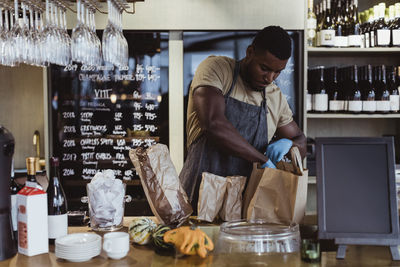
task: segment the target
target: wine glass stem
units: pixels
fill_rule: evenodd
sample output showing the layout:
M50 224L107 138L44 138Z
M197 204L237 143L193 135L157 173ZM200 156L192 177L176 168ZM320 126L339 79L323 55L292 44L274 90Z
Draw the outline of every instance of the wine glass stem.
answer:
M0 32L2 31L6 31L3 29L3 9L4 8L0 7Z
M30 28L32 30L34 29L33 22L33 11L31 7L29 7L29 14Z
M18 20L18 0L14 0L14 10L15 22L19 21Z
M49 25L50 23L49 7L49 0L46 0L46 25Z

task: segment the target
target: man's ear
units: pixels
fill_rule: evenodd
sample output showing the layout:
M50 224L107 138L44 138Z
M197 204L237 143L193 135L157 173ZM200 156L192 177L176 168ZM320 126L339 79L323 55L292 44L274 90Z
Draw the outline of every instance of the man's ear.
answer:
M246 50L246 57L248 58L252 58L250 57L254 56L255 52L255 50L253 46L251 45L249 45Z

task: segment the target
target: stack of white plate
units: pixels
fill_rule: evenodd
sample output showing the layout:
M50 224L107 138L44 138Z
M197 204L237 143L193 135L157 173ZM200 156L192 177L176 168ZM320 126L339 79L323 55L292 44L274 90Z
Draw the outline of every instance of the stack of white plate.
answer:
M55 242L55 251L56 257L68 260L74 262L82 262L87 261L101 253L101 242L102 238L98 235L93 233L74 233L61 237L57 238Z

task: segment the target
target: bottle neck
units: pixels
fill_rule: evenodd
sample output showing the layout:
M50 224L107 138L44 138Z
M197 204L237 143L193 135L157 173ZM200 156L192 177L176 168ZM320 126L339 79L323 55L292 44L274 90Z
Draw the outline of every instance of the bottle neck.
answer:
M36 177L36 175L34 174L28 174L27 177L27 181L31 182L35 182L36 183L37 182Z

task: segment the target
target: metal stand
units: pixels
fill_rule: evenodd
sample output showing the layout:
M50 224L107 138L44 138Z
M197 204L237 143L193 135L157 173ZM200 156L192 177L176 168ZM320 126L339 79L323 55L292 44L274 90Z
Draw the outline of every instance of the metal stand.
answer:
M370 245L385 246L389 247L391 252L392 260L399 261L400 261L400 255L398 246L399 240L395 239L382 239L362 238L337 238L334 243L338 245L338 246L336 258L339 259L345 259L347 245Z
M339 245L338 248L336 258L339 259L343 259L345 258L347 245Z
M400 260L400 256L399 252L398 247L397 245L391 245L390 248L391 253L392 257L392 260Z

